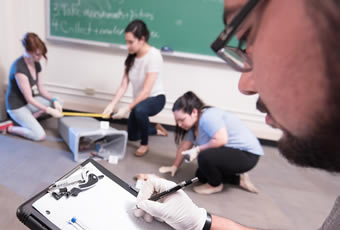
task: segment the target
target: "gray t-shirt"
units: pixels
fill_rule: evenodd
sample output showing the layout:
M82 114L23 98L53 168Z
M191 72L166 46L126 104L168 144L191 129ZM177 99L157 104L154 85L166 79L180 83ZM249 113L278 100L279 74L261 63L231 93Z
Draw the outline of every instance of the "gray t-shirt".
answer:
M6 94L6 106L7 110L12 110L20 108L26 105L27 103L17 83L15 76L15 74L20 73L24 74L27 78L28 78L32 93L32 96L37 96L39 95L38 86L37 88L38 82L38 73L41 72L41 66L39 62L35 62L36 78L34 80L24 60L24 56L23 58L22 56L15 60L10 69L8 85L8 88Z
M340 195L335 202L335 203L332 210L327 218L320 229L318 230L339 230L340 228Z

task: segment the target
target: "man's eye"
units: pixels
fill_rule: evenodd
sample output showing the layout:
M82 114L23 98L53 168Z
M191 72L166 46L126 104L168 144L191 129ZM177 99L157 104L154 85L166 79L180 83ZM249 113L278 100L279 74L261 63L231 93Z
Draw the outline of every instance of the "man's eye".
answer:
M244 43L248 41L247 40L249 36L251 29L249 29L251 28L247 29L245 33L241 36L240 41L243 41Z
M244 51L246 49L246 45L251 29L249 29L251 28L247 29L245 33L242 34L239 40L239 44L238 47L239 49Z

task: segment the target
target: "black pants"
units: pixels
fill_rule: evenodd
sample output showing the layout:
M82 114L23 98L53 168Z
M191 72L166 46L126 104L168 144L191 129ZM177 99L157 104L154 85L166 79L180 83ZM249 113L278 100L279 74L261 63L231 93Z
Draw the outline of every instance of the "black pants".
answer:
M159 113L164 107L166 99L165 100L165 95L159 95L154 97L150 97L144 100L135 106L132 110L129 116L128 123L128 139L134 141L141 139L141 145L148 145L148 135L155 135L157 132L155 126L150 124L149 120L149 116L153 116Z
M198 168L196 172L196 176L198 177L200 182L204 183L208 183L213 186L217 186L223 183L228 183L232 184L239 185L240 181L240 174L244 173L252 169L256 165L258 161L260 156L244 151L237 149L227 147L223 146L223 147L207 149L207 150L201 152L198 156Z

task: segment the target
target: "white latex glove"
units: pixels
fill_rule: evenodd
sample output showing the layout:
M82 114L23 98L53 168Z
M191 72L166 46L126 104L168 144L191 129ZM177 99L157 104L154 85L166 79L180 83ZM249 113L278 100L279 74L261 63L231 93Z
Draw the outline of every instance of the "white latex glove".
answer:
M162 173L171 173L172 178L174 176L175 176L176 173L178 169L175 165L171 165L173 166L163 166L159 168L159 172Z
M63 117L63 114L59 111L56 109L50 108L52 107L47 107L46 112L47 113L56 118L60 118Z
M155 192L159 193L169 189L177 185L174 182L159 178L151 178L145 182L143 187L139 192L137 198L138 216L135 214L138 218L144 215L144 219L149 220L146 216L150 215L154 217L158 220L165 222L173 228L179 230L202 230L204 225L207 218L207 213L205 209L197 207L187 195L184 191L180 190L170 195L169 195L158 201L151 201L147 199Z
M105 115L110 115L112 113L115 106L115 104L111 103L109 103L104 110L102 114Z
M63 110L61 103L57 100L56 99L53 103L55 109L59 111L61 114Z
M185 162L191 162L196 159L200 151L199 146L196 146L188 150L182 152L181 154L184 155Z
M125 117L128 116L129 112L130 114L130 110L128 106L124 107L123 107L119 109L117 113L115 113L112 117L112 119L120 119Z

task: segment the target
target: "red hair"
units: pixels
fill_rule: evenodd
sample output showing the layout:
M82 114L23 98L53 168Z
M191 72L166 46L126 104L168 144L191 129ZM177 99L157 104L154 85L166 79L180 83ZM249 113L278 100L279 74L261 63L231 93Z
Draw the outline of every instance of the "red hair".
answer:
M29 32L25 34L23 39L21 41L26 51L31 52L35 52L38 50L40 50L41 51L44 58L47 59L46 52L47 54L47 48L45 44L39 37L37 34L30 32Z

